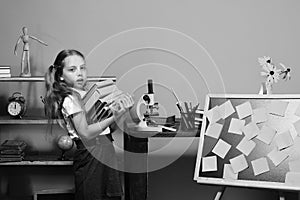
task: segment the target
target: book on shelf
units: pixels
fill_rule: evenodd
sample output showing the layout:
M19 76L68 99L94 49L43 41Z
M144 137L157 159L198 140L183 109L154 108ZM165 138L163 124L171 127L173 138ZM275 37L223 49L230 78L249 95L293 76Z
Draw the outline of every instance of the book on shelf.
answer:
M11 76L11 69L9 65L0 65L0 78L10 78Z
M0 150L0 155L19 155L23 153L24 153L24 151L19 149L2 149L4 150Z
M27 145L24 141L20 140L5 140L0 146L0 151L7 150L21 150L21 151L25 150L25 149Z
M0 73L0 78L10 78L11 76L11 74L9 73Z
M10 65L0 65L0 69L10 69L11 68Z
M23 152L19 154L0 154L0 158L24 158L25 154L25 152Z
M11 73L11 72L10 68L3 68L5 69L0 68L0 73L2 74L6 74Z
M9 158L4 158L0 157L0 163L7 162L21 162L21 161L25 159L22 157L15 158L7 157Z

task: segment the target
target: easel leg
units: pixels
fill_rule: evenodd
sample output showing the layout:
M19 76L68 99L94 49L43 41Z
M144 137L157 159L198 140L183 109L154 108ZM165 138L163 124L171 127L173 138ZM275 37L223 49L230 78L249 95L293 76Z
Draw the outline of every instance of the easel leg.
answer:
M285 197L283 192L281 191L279 191L279 200L285 200Z
M215 200L220 200L224 193L226 188L224 185L217 193L214 199Z

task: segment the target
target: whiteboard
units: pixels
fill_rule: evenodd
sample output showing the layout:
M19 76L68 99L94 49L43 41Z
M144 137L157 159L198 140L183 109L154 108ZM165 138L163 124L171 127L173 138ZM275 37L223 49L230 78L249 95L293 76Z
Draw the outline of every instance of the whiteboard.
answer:
M273 95L233 94L207 94L205 102L204 113L199 142L194 174L194 180L198 183L231 186L262 188L290 190L300 190L300 95L295 94ZM243 122L243 125L235 122ZM248 109L250 104L251 110Z

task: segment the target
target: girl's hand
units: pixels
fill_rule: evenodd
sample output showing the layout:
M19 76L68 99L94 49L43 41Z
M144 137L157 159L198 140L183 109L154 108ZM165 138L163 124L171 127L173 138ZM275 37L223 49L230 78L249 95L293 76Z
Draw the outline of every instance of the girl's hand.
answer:
M133 98L127 93L128 94L123 93L122 96L121 94L117 101L121 103L122 105L123 103L123 106L127 109L131 108L134 104Z
M117 101L113 103L111 107L112 112L113 114L113 118L114 116L115 121L119 119L126 111L126 109L123 105L123 104Z
M115 119L119 119L126 111L134 105L134 102L132 97L128 94L121 94L116 101L112 104L111 108L113 112L114 117Z

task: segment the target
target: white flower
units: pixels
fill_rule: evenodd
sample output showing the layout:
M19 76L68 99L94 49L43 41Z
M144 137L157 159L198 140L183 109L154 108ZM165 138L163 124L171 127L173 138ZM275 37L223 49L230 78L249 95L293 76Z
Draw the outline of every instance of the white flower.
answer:
M271 85L275 82L276 84L277 82L278 81L280 77L279 78L281 70L277 70L275 66L271 64L266 62L265 65L262 65L262 69L265 70L261 72L261 75L267 77L266 83Z
M260 64L262 66L266 65L267 63L271 64L271 58L268 56L264 56L260 58L258 58L259 65Z
M283 69L283 71L281 71L280 75L283 74L283 75L282 79L285 80L290 80L291 78L291 73L290 75L291 69L286 67L286 66L281 63L280 64Z

